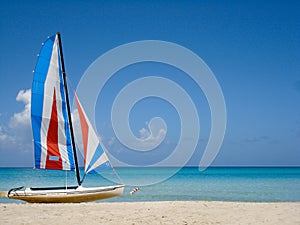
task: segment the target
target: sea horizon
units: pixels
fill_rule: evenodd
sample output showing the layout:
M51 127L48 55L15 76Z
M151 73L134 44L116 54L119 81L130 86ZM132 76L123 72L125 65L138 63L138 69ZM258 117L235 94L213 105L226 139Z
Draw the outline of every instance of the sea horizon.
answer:
M300 168L300 165L228 165L213 165L215 166L210 166L204 169L215 168ZM195 165L179 166L155 166L149 165L151 166L114 166L114 168L202 168L200 167ZM39 169L29 166L0 166L0 169L11 168L15 168L34 169ZM81 169L85 168L83 166L79 166L80 170Z
M104 171L100 174L88 174L84 181L83 186L105 186L117 183L125 183L125 190L122 196L101 201L108 202L178 201L217 201L250 202L300 202L300 167L210 167L203 171L199 171L199 167L189 167L177 168L171 167L157 168L145 167L132 168L116 167L115 169L121 180L117 180L115 174L110 171ZM63 186L67 183L70 186L77 185L74 172L57 171L35 170L31 168L6 168L0 167L0 191L4 192L20 186L31 187ZM0 203L20 203L22 202L1 197ZM132 195L129 194L131 190L136 187L140 187L141 190ZM83 174L82 168L80 173Z

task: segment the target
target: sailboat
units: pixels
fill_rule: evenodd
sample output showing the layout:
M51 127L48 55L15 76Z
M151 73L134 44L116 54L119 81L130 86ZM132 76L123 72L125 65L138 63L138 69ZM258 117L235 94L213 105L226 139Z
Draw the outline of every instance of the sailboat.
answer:
M101 142L86 115L76 94L74 96L78 110L82 134L84 165L84 175L81 179L79 168L73 127L72 122L64 62L61 37L59 32L46 40L41 49L34 72L32 87L31 102L31 119L34 143L35 168L39 169L54 170L75 170L75 173L78 185L74 186L56 187L20 187L9 190L8 197L33 203L69 203L94 201L123 195L124 185L120 184L114 186L94 187L84 187L83 184L85 175L93 172L98 168L109 168L113 169L106 154L105 146Z

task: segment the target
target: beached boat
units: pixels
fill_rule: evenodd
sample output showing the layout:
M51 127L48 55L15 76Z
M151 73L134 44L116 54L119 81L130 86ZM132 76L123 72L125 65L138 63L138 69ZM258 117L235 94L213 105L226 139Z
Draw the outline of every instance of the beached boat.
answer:
M27 188L22 187L9 190L8 195L9 198L22 200L33 203L59 203L84 202L97 200L119 196L123 194L124 189L124 185L120 185L100 187L82 187L85 175L93 172L98 168L107 169L112 167L105 152L106 150L104 146L101 142L87 117L77 96L74 94L78 111L81 126L84 155L84 175L81 180L77 156L75 140L72 122L66 77L60 33L49 37L43 45L36 64L32 86L31 101L31 119L34 142L35 168L39 169L66 170L75 170L78 186L53 187Z

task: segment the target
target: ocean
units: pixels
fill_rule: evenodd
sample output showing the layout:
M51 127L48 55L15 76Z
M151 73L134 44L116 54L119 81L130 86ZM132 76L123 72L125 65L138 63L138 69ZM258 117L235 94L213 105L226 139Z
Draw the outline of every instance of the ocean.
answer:
M215 201L235 201L258 202L300 202L300 167L261 168L253 167L233 167L229 168L221 167L212 167L200 172L198 168L192 167L186 167L184 168L115 168L120 178L126 185L123 196L102 201L110 202L135 201L192 201L196 200ZM12 188L21 186L40 187L53 186L76 185L75 176L73 172L58 171L34 170L29 168L0 168L0 192L7 191ZM93 174L87 175L83 184L88 187L93 186L111 185L119 178L111 171L105 171L100 174ZM4 197L0 197L0 202L11 203L21 202L22 201L12 200ZM135 186L141 189L131 196L129 193Z

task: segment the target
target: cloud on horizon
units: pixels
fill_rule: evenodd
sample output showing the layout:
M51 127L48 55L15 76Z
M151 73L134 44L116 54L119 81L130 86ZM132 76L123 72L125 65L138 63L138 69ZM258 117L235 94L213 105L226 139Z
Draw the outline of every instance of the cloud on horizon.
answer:
M16 101L23 102L24 104L24 108L21 112L17 113L14 113L13 117L10 119L9 123L9 127L12 128L16 128L22 126L23 126L27 127L31 125L30 115L31 101L31 89L27 89L27 90L20 90L16 98Z
M271 139L271 137L267 136L256 136L258 137L254 136L256 137L249 137L245 139L246 142L250 142L253 143L267 141Z
M18 166L27 166L32 163L33 156L32 149L32 141L31 122L30 118L31 96L31 89L26 90L20 90L16 97L16 101L24 103L24 107L19 113L14 113L9 120L7 124L0 124L0 151L1 157L0 162L0 166L15 166L10 164L8 164L14 162L16 158L21 157L24 164Z

